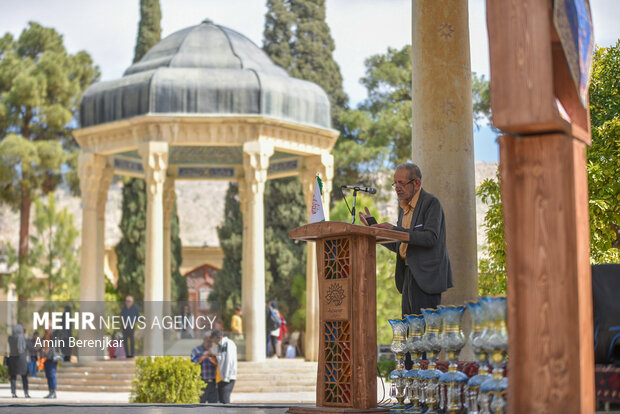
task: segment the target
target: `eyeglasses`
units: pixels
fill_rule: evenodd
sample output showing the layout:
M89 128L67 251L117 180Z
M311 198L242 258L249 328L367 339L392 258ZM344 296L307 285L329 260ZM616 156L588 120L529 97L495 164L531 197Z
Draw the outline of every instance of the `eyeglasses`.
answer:
M396 186L404 187L415 180L417 178L414 178L405 183L397 183L395 182L390 185L394 188L396 188Z

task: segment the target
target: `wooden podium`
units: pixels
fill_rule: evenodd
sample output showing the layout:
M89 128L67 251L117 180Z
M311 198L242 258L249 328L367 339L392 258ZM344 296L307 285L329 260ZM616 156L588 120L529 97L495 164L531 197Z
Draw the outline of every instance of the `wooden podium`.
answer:
M409 240L407 233L339 222L328 221L301 226L288 233L292 239L316 242L316 248L319 302L319 357L317 373L316 408L292 407L288 413L329 412L387 412L388 409L377 409L376 281L376 243L386 243Z

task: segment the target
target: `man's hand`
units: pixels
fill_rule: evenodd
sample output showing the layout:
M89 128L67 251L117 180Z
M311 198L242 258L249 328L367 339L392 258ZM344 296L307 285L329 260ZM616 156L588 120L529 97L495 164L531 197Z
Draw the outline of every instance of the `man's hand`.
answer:
M370 217L372 216L367 207L365 207L365 215L364 213L360 211L359 214L360 221L364 224L364 225L369 226L368 221L367 223L366 217Z

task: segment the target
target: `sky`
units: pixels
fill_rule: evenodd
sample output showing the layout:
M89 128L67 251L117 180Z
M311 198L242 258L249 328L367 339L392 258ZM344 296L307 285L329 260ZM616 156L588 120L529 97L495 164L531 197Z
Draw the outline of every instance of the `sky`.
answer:
M17 37L31 20L55 29L63 35L69 53L87 50L101 70L103 80L118 79L132 62L139 19L139 0L0 0L0 36L9 31ZM366 90L358 81L365 73L364 61L367 57L386 52L388 47L399 49L411 42L411 0L326 0L327 21L336 45L334 56L340 67L350 106L354 107L366 97ZM162 11L162 38L188 26L196 25L208 17L215 23L231 28L245 35L261 47L267 0L160 0ZM471 70L489 79L488 46L484 0L469 0ZM593 18L595 43L600 46L610 46L620 38L620 0L590 0ZM498 161L498 151L494 133L488 127L473 130L476 161Z

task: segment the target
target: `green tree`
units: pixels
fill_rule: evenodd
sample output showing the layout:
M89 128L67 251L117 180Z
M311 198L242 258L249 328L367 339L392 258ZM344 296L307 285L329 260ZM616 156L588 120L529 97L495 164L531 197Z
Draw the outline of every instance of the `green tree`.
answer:
M0 198L12 208L20 211L20 236L16 259L18 268L12 280L15 285L18 298L21 303L31 297L29 289L35 289L35 284L31 283L33 275L29 269L30 265L28 250L28 243L30 230L29 223L25 226L23 221L30 218L30 208L32 199L36 197L44 181L49 174L60 174L62 165L66 155L59 142L47 140L37 141L31 141L19 135L9 133L0 143L0 181L2 185L0 189Z
M333 57L335 44L326 21L325 6L325 0L267 0L267 6L268 10L265 17L265 26L263 34L263 49L276 64L284 68L291 76L310 81L317 84L323 88L329 96L331 107L333 124L338 125L341 111L346 108L348 98L344 91L342 84L342 77L339 66Z
M619 234L620 216L620 81L617 75L620 71L620 40L614 46L607 48L595 48L591 84L589 88L592 144L587 151L587 165L590 218L590 245L591 263L620 262L620 238ZM504 223L501 208L501 196L499 180L485 180L477 190L478 194L489 207L484 223L487 240L486 257L479 261L480 273L479 285L481 294L505 292L506 285Z
M224 256L222 268L218 270L212 292L209 296L209 302L215 307L221 306L223 319L228 324L234 312L235 306L241 304L241 281L242 269L241 264L242 260L243 242L243 223L238 196L238 187L237 183L231 183L226 191L223 224L217 228L218 237Z
M379 171L393 171L395 166L411 158L412 113L411 102L412 98L411 87L412 68L411 61L411 46L407 45L400 49L388 48L386 53L371 56L365 60L366 74L360 81L367 89L367 98L354 109L350 109L341 113L339 125L341 134L334 150L336 169L334 184L335 189L342 185L359 182L369 185L378 185ZM490 115L489 92L489 82L482 76L472 73L472 82L474 123L478 125ZM338 199L342 196L335 190L333 196Z
M144 179L124 178L122 191L121 220L119 226L121 230L121 237L115 248L117 259L118 278L117 289L119 293L123 298L130 294L138 301L143 301L145 266L146 231L146 194L145 183Z
M180 237L180 229L177 206L176 195L171 216L171 268L171 296L172 300L177 301L184 302L188 300L188 291L187 282L184 276L180 272L180 267L182 263L182 245Z
M32 245L28 255L21 268L16 269L0 280L2 287L6 290L10 285L14 286L20 301L28 301L39 295L43 295L46 300L61 301L73 301L79 299L79 279L80 269L76 244L78 232L74 225L72 214L65 208L58 210L54 193L49 192L47 198L47 204L43 203L38 197L34 200L35 212L33 219L34 231L30 237ZM18 262L18 253L11 245L4 245L4 254L8 269L14 268ZM47 278L40 278L41 273ZM20 314L24 309L19 308Z
M483 249L483 255L479 260L479 272L478 287L480 296L504 294L506 291L506 261L505 244L501 196L499 181L499 173L497 173L497 179L485 179L477 189L477 194L488 207L484 220L486 243Z
M119 294L124 297L130 295L138 300L142 300L144 296L145 257L146 239L146 187L143 179L127 177L123 179L121 230L121 239L115 249L118 259L117 265L119 277L117 287ZM140 19L134 57L134 63L139 61L161 38L161 10L159 0L140 0ZM171 221L171 300L176 301L187 301L187 284L185 279L180 273L180 266L182 262L182 246L179 234L179 223L175 197Z
M491 115L490 98L490 86L484 75L479 76L474 72L472 72L472 91L473 113L473 119L475 127L479 127L483 121L485 121L490 124Z
M615 45L607 48L599 48L595 50L591 85L589 90L591 119L592 143L587 152L588 185L589 195L591 243L591 258L593 263L603 263L620 262L620 77L620 39Z
M327 93L330 100L334 125L338 125L339 114L346 107L348 98L344 91L342 84L342 77L339 66L332 56L335 49L335 44L326 21L325 0L289 0L291 9L296 17L292 53L294 60L293 68L289 71L292 76L319 84Z
M133 63L138 62L155 44L161 40L161 26L160 24L162 16L159 0L140 0L140 14L141 18L139 23Z
M268 299L277 301L281 312L293 329L305 330L305 321L301 316L302 302L299 290L291 289L292 286L304 287L303 292L305 296L305 275L306 271L304 250L306 243L291 240L288 235L291 229L307 223L306 210L301 185L297 177L271 180L266 183L264 198L265 210L265 229L266 291Z
M81 51L73 55L66 52L61 35L51 28L46 28L35 22L30 22L16 40L9 32L0 39L0 137L13 152L13 158L8 164L24 166L30 163L25 169L34 172L34 176L27 171L17 171L13 174L2 174L0 185L3 201L20 211L20 233L18 250L20 267L27 257L31 206L34 198L42 191L46 193L52 191L62 179L61 167L66 158L59 149L61 145L69 149L76 147L70 135L70 127L83 92L100 74L87 52ZM21 156L25 157L22 161L18 160ZM17 133L22 139L17 139Z
M293 29L296 20L296 16L290 9L290 3L286 0L267 0L267 12L265 16L265 25L263 35L263 49L275 64L285 69L290 72L292 70L294 61L292 52L294 36Z
M57 209L56 200L54 193L48 193L46 205L38 199L35 200L35 214L34 221L35 233L32 238L33 244L31 254L31 266L36 267L42 271L47 277L45 281L45 296L48 301L74 301L79 300L79 287L80 267L76 242L79 233L74 224L74 216L65 208Z
M274 62L284 68L292 76L313 82L321 86L329 96L334 124L336 124L340 113L345 107L348 99L342 87L342 78L339 67L333 58L335 45L325 18L325 0L268 0L263 39L263 49ZM281 311L293 329L303 329L305 325L305 273L304 244L291 241L288 237L288 230L307 222L306 209L300 183L296 177L267 181L265 192L265 242L266 264L266 293L269 299L277 300Z

